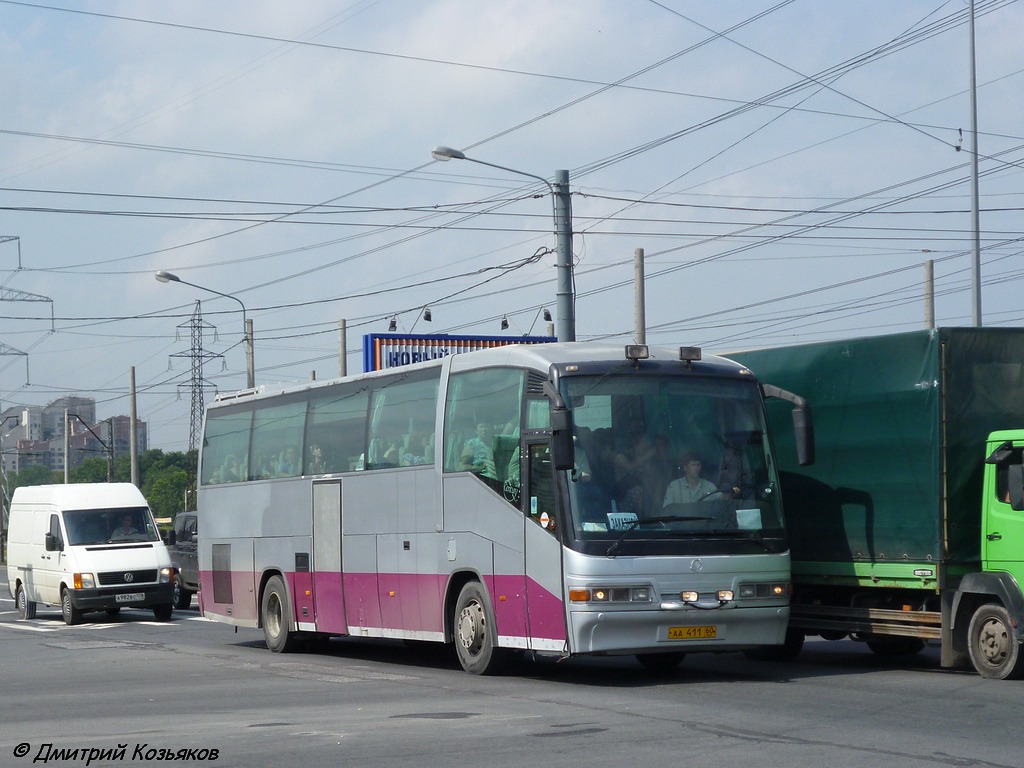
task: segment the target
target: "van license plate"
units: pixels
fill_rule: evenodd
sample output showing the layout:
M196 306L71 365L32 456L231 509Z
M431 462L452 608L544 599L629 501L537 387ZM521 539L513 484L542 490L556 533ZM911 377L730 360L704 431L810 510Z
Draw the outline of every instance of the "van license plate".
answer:
M124 593L115 595L115 601L121 603L142 602L145 598L145 593Z
M674 640L716 639L717 635L717 625L703 625L705 626L671 627L668 630L668 640Z

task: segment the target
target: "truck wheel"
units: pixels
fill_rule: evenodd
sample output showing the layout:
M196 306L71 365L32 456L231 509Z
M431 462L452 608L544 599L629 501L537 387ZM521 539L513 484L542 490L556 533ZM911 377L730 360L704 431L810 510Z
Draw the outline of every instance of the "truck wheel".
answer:
M454 641L459 662L465 671L471 674L490 675L500 672L510 657L509 650L497 647L497 639L493 616L488 607L483 589L478 582L469 582L461 589L453 614Z
M192 593L181 584L180 577L176 577L174 583L174 593L173 604L175 609L184 610L191 606Z
M283 653L295 651L299 644L298 633L290 631L291 617L292 615L287 590L283 581L280 576L273 576L268 580L261 603L261 617L266 645L272 651L276 653Z
M61 602L63 618L66 624L70 626L75 625L80 623L82 618L82 611L74 607L71 600L69 590L66 588L61 591Z
M19 618L25 620L34 619L36 615L36 602L27 600L27 596L23 585L19 584L16 591L16 601Z
M971 661L976 671L983 677L990 679L1015 679L1024 675L1024 658L1020 653L1020 647L1016 641L1011 620L1009 614L1003 606L995 603L982 605L972 616L968 631L968 648Z

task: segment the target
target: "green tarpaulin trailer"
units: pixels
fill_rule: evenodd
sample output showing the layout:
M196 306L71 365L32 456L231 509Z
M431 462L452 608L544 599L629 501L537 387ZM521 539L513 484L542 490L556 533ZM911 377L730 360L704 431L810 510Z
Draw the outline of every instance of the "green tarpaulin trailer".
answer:
M792 433L789 411L768 407L778 451L782 490L793 561L794 596L791 623L795 644L806 634L864 639L881 654L919 651L925 639L941 639L944 665L954 665L986 652L971 645L969 628L980 606L1001 604L1010 621L979 671L989 677L1006 677L1015 671L1019 646L1024 600L1017 582L1024 548L1024 529L1013 530L1014 518L1024 519L1008 500L1007 468L1019 463L1024 436L1024 328L944 328L935 330L727 353L765 381L799 394L808 400L814 418L816 462L804 468L790 462ZM986 459L1001 443L1009 443L999 461L986 464ZM997 569L992 566L994 543L1003 548Z

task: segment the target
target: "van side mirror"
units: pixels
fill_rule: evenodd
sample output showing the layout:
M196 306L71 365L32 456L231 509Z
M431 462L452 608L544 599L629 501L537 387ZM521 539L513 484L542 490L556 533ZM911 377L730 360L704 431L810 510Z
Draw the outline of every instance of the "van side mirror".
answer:
M47 532L44 536L44 545L47 552L63 551L62 542L51 533Z
M172 530L168 531L166 544L169 546L174 546L177 542L177 535L175 530L171 529Z

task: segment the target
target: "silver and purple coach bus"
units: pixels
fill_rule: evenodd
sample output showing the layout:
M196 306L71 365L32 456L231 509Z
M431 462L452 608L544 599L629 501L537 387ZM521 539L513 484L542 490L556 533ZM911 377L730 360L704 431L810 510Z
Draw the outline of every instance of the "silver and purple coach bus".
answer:
M348 378L218 397L207 410L200 459L199 485L201 609L206 617L243 627L261 627L271 651L290 651L307 639L340 636L450 642L466 672L492 674L515 652L560 656L633 654L646 668L669 669L690 652L721 652L782 645L788 620L790 564L764 399L773 396L793 401L798 446L811 439L809 412L799 397L758 382L749 370L723 358L701 358L699 349L550 344L506 346Z

